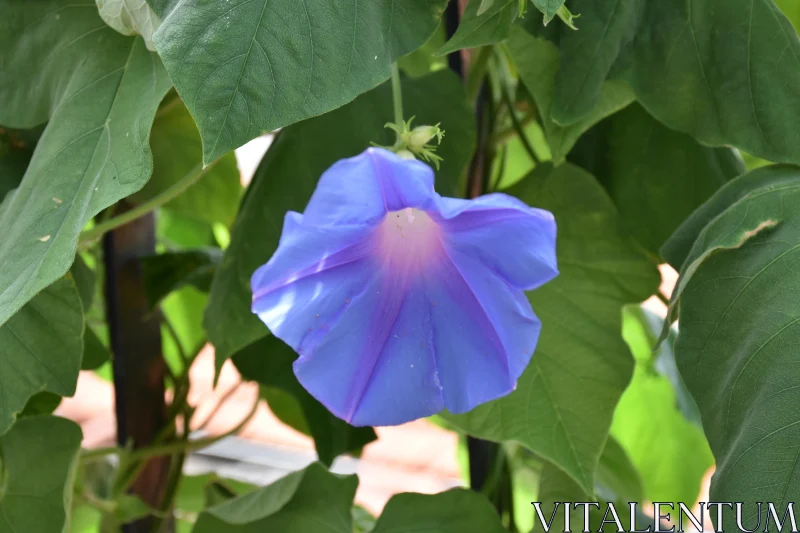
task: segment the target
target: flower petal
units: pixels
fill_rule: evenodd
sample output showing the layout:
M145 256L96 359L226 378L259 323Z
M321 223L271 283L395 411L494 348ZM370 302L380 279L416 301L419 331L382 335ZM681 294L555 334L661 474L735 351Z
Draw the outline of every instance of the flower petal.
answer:
M436 196L433 187L434 176L430 167L418 161L406 160L387 150L379 148L371 148L357 156L338 161L323 174L304 213L304 223L309 225L360 224L374 225L380 222L388 211L400 210L407 207L428 208L432 206Z
M279 242L279 246L283 244L301 226L303 219L303 215L293 211L288 211L285 216L281 236Z
M419 276L411 269L394 276L366 261L324 274L325 302L339 301L339 305L318 305L314 320L304 322L303 337L296 349L301 356L295 363L295 373L305 388L336 415L355 425L394 425L437 413L445 406L453 412L465 412L477 405L509 393L532 356L541 327L522 291L513 288L470 256L454 251L453 258L438 253L435 267ZM362 284L347 283L350 277L367 281Z
M500 193L494 193L471 200L441 198L438 202L445 242L448 249L457 250L478 259L493 269L514 287L526 290L537 288L558 275L555 244L556 236L556 225L553 215L547 211L530 207L517 199Z
M407 281L376 276L360 294L354 298L329 332L314 346L313 353L305 354L295 362L295 373L305 388L335 414L354 425L395 425L439 412L444 406L441 389L437 376L433 348L430 341L431 321L424 292L407 288Z
M252 310L261 318L273 333L296 350L300 350L308 329L313 327L315 314L341 308L346 297L339 298L340 294L357 292L374 267L369 259L370 251L369 236L373 230L361 227L331 228L310 228L301 224L290 223L288 214L279 248L268 263L256 270L251 279L253 298Z
M533 354L542 327L523 292L512 287L473 257L456 249L442 256L437 268L426 273L427 291L431 300L436 358L446 406L453 413L466 412L480 404L508 394L516 387L516 382Z
M543 284L557 275L555 252L555 224L552 215L500 193L473 200L442 199L433 189L433 173L425 163L405 160L383 149L370 149L359 156L338 162L324 174L304 213L287 213L277 252L252 276L253 309L273 332L300 355L293 367L300 383L333 413L355 425L393 425L437 413L445 407L456 414L512 392L534 351L541 327L523 291Z

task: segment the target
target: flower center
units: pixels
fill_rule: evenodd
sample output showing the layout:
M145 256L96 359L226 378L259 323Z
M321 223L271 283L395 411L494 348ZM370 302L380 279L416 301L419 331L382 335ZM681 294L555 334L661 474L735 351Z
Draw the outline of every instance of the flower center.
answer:
M377 230L377 240L379 255L384 265L394 267L409 268L423 265L425 260L432 258L441 247L441 228L423 211L412 208L407 208L402 210L389 212L381 223Z

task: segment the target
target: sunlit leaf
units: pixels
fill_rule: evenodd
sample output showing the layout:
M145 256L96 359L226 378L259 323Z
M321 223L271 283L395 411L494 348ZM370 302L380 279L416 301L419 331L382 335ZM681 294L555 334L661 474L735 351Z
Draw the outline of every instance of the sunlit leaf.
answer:
M689 506L697 500L705 474L714 463L714 459L700 425L695 420L697 409L676 371L673 375L667 373L675 363L671 343L662 343L659 353L653 354L653 347L661 329L661 319L651 323L641 308L632 308L625 311L623 333L637 361L633 379L620 400L615 413L611 432L623 446L640 472L644 486L643 498L648 501L669 502L682 502Z

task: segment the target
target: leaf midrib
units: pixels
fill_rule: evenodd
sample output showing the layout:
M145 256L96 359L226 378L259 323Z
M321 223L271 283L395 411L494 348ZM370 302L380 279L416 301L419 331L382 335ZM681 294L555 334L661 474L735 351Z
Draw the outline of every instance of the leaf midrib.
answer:
M242 67L227 107L226 112L213 146L208 154L215 154L217 147L219 141L227 123L231 107L234 100L239 92L242 78L247 67L248 61L259 30L260 30L266 8L271 0L264 0L263 6L249 45ZM240 7L241 5L235 7Z

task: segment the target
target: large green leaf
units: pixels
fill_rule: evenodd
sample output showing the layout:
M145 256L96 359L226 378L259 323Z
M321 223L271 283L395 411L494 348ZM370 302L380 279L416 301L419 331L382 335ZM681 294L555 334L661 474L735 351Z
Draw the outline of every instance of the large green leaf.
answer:
M69 522L68 517L72 496L74 473L79 455L82 438L81 430L76 424L66 419L49 416L38 416L19 420L10 431L0 438L0 518L0 533L63 533Z
M204 0L180 0L171 10L154 36L155 44L179 92L199 127L203 141L204 159L207 163L261 134L337 108L387 79L392 61L420 47L436 29L447 0L394 0L390 2L329 0L237 0L223 2Z
M617 206L626 229L649 251L657 257L661 246L685 219L727 181L747 171L739 157L731 148L711 148L700 145L690 136L669 129L653 118L639 104L634 104L604 120L579 140L569 159L587 168L601 181Z
M559 43L560 53L560 65L556 77L551 114L554 121L561 125L570 125L585 119L591 115L601 96L604 83L621 51L633 38L646 0L571 0L569 6L571 10L580 14L580 30L563 32Z
M639 100L652 114L671 128L686 132L708 145L732 145L769 161L800 163L800 131L795 126L800 116L800 98L796 89L800 84L800 40L794 28L772 0L663 0L647 2L643 22L632 47L633 67L630 78Z
M388 502L371 533L469 533L506 533L497 513L487 498L481 494L465 489L453 489L439 494L430 495L411 493L404 493L393 496Z
M244 378L256 381L265 386L278 388L292 395L299 404L309 432L314 439L318 456L323 463L330 465L337 456L343 453L360 450L366 444L376 439L375 433L371 427L353 427L333 415L301 386L293 372L292 365L297 356L291 348L275 337L269 336L238 352L232 359Z
M605 444L616 405L631 377L633 362L627 346L621 336L621 309L624 304L644 300L657 289L659 278L656 267L635 251L622 229L616 210L598 182L589 174L569 163L553 169L548 163L537 167L532 174L507 191L532 205L550 210L555 216L558 228L557 250L560 275L553 281L529 294L534 311L542 321L542 332L533 360L520 379L516 390L506 397L483 405L466 414L445 416L449 421L470 434L496 441L514 440L521 443L565 471L589 494L593 489L598 460Z
M636 358L636 367L633 379L620 400L615 413L611 432L625 449L640 473L644 486L644 498L648 501L669 502L690 504L696 501L706 472L715 462L701 427L683 412L687 407L681 402L691 401L689 408L697 410L691 398L680 398L687 393L679 376L671 376L663 371L674 363L671 343L663 343L658 353L654 355L653 348L662 324L652 324L643 309L637 308L625 309L623 334ZM670 381L678 377L678 383Z
M478 14L481 3L477 0L471 0L467 6L461 18L456 32L453 36L437 53L446 54L465 48L472 48L491 44L503 41L508 38L513 23L518 14L518 0L496 0L483 12Z
M104 24L93 4L72 5L68 0L45 0L39 1L3 0L0 5L3 15L0 50L0 124L15 127L31 127L49 120L20 186L0 204L0 255L4 261L0 274L0 325L37 293L66 273L74 260L79 232L96 213L145 185L153 166L147 138L157 105L169 87L169 79L156 55L147 51L140 38L125 38Z
M320 463L314 463L304 470L293 473L268 486L207 509L200 514L192 533L262 533L267 531L301 533L352 533L352 519L350 511L358 482L356 476L341 476L328 472Z
M38 392L47 391L63 396L70 396L74 394L82 359L84 322L80 298L72 280L68 277L60 280L40 293L0 327L0 436L14 423L15 415L23 409L30 398Z
M149 143L153 154L153 175L144 188L133 196L133 201L142 202L164 192L189 174L199 171L202 160L202 144L198 130L190 114L179 98L175 97L161 107L156 115ZM242 191L235 155L231 153L226 155L196 183L175 199L167 203L165 207L212 224L218 222L230 227L236 214Z
M711 486L711 501L746 501L745 523L750 523L755 500L773 502L778 509L785 509L800 489L800 416L797 409L800 398L797 368L800 331L797 309L798 294L797 265L800 258L800 168L786 166L763 167L734 180L701 208L702 214L686 223L692 226L704 218L708 220L683 263L676 297L680 312L680 331L676 345L676 357L680 371L700 410L705 432L718 465Z
M385 84L338 110L298 124L281 132L262 161L249 188L232 231L231 242L212 284L210 300L204 323L216 351L218 367L235 352L269 334L268 330L250 310L251 303L250 278L256 268L267 262L277 246L286 210L303 211L321 174L338 159L358 155L373 142L389 145L394 141L392 132L383 127L385 123L392 120L391 88ZM463 87L458 77L450 71L440 71L420 78L403 80L403 99L407 116L416 116L415 124L434 124L440 122L447 135L438 152L444 159L436 176L436 191L449 196L459 195L463 173L471 157L475 141L475 129L472 111L466 101Z
M554 162L558 163L562 162L579 137L592 126L607 116L616 112L633 102L634 98L633 93L625 82L613 80L604 82L597 101L584 118L567 126L562 126L553 121L551 114L555 93L555 82L560 63L558 48L546 39L533 36L517 25L512 30L509 45L510 52L519 71L520 78L533 96L550 146Z

